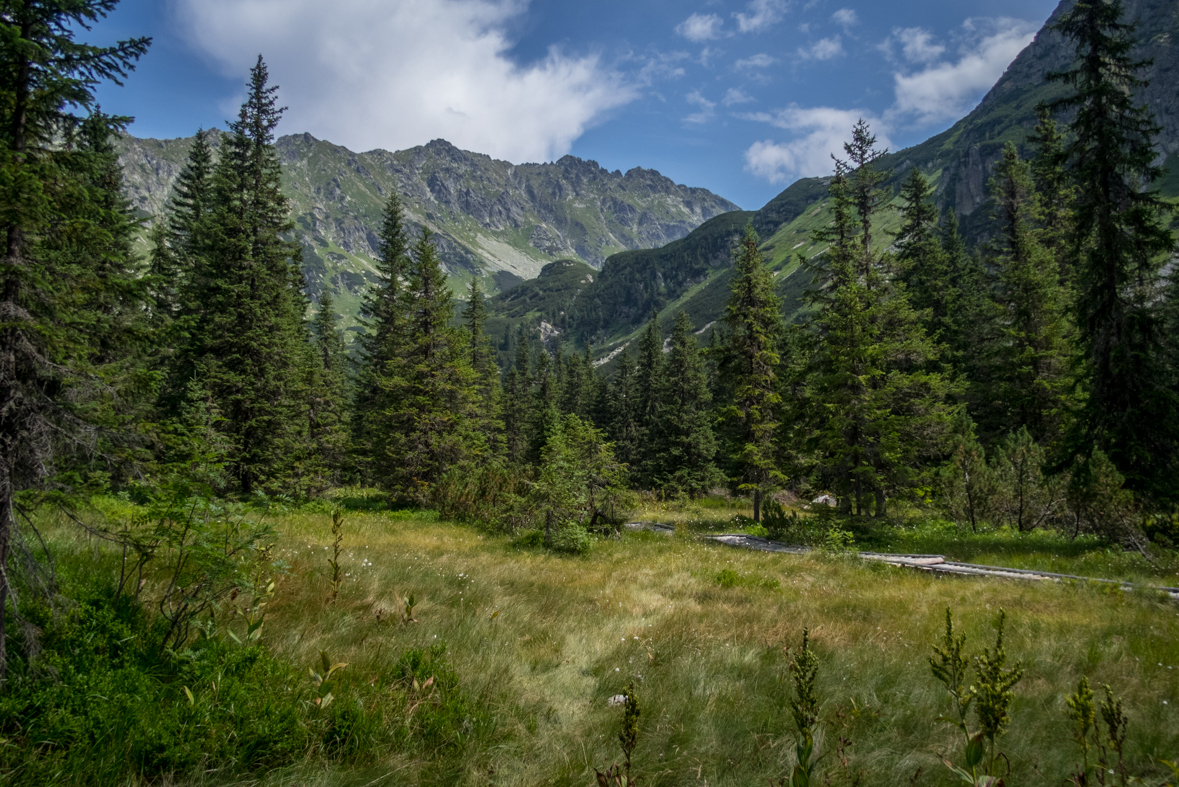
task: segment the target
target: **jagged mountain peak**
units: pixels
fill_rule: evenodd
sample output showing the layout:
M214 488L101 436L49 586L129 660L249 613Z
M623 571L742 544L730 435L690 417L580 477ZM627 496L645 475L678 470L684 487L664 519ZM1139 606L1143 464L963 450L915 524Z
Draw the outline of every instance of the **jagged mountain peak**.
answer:
M291 202L311 296L327 288L348 317L354 315L365 286L372 280L372 263L378 243L376 232L388 194L394 190L401 196L412 232L426 226L435 232L441 258L457 290L472 276L489 276L485 289L495 293L501 284L536 277L547 263L560 259L574 259L599 268L609 255L622 250L658 247L682 237L708 219L738 207L706 190L679 185L652 170L606 171L597 162L566 156L552 163L518 165L459 148L442 138L404 151L373 150L361 154L307 133L282 136L276 144L283 167L284 190ZM124 135L119 144L128 195L144 217L161 215L193 140L143 140Z

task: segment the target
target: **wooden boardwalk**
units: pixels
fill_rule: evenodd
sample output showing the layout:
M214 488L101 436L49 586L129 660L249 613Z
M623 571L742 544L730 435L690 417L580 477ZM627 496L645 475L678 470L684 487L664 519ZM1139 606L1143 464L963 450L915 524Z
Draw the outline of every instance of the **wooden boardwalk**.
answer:
M922 555L867 552L856 552L860 558L906 568L940 574L1008 579L1024 581L1087 582L1121 586L1124 590L1152 590L1179 601L1179 588L1143 585L1116 580L1062 574L1050 572L981 565L948 560L943 555ZM729 546L767 552L794 554L804 554L813 550L809 547L790 545L759 537L738 534L703 535L704 540L717 542ZM628 530L646 530L670 535L675 533L673 526L654 522L633 522L625 525Z

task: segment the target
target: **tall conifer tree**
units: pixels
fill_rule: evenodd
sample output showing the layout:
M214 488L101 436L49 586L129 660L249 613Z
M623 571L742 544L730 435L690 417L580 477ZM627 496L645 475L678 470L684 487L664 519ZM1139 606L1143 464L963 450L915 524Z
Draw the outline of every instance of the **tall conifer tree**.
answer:
M1067 324L1059 269L1035 228L1039 214L1031 166L1020 158L1013 143L1008 143L990 186L1000 230L992 263L997 272L998 284L994 293L999 307L996 345L991 348L994 385L989 396L1002 426L991 430L1013 432L1024 426L1038 442L1058 438L1065 413L1065 394L1070 385L1067 373Z
M888 493L912 485L918 477L922 460L935 455L949 416L944 400L948 387L935 365L937 350L924 331L902 285L896 283L895 261L873 249L872 227L885 200L884 177L874 164L884 154L875 149L875 138L862 121L854 128L852 141L845 146L849 162L837 161L831 194L836 222L818 236L829 243L825 279L811 298L820 310L814 322L819 337L809 388L812 443L831 470L843 510L867 513L869 500L873 498L876 517L886 515Z
M676 318L659 393L661 402L656 458L656 478L661 486L695 495L706 493L714 486L722 482L723 478L714 463L717 441L712 428L711 397L702 356L692 333L692 325L686 313L681 311Z
M274 146L274 132L283 111L275 103L276 87L268 86L268 70L260 57L250 76L247 99L222 144L222 154L213 174L212 206L202 234L201 252L192 275L182 315L192 326L173 373L172 390L182 390L196 378L209 393L224 419L221 423L232 446L230 467L240 490L247 493L262 487L282 487L294 471L293 462L307 450L306 415L308 368L313 361L304 314L306 309L298 245L290 240L289 202L281 192L281 167Z
M167 242L177 260L175 278L171 285L174 290L179 291L183 289L194 266L194 257L202 253L205 242L202 238L202 229L212 207L214 163L208 137L210 133L202 129L197 132L185 165L176 179L169 205L170 212L167 230Z
M376 437L381 432L380 419L393 403L388 400L386 380L397 373L405 337L408 306L405 290L409 272L409 238L404 223L403 207L396 192L391 192L386 202L382 218L375 269L377 281L367 292L361 305L360 320L363 330L358 338L357 376L352 417L352 441L356 470L360 478L370 483L374 481L385 454Z
M945 344L947 353L946 360L956 375L964 380L966 391L982 380L979 349L985 332L985 327L992 315L987 276L981 256L969 254L960 233L956 212L951 208L947 212L942 226L940 240L945 255L949 282L956 295L956 306L949 311L940 339Z
M1072 68L1048 76L1075 91L1051 104L1052 110L1075 112L1067 152L1076 189L1075 220L1068 257L1075 271L1076 324L1080 339L1079 373L1084 395L1070 439L1073 452L1086 458L1094 448L1102 449L1133 489L1159 501L1176 499L1174 479L1179 473L1179 397L1170 382L1164 351L1163 323L1160 312L1161 267L1176 246L1165 218L1172 210L1149 186L1161 176L1154 141L1159 129L1146 107L1136 104L1133 93L1147 84L1137 75L1149 64L1132 59L1133 26L1124 22L1122 0L1080 0L1056 21L1053 28L1075 44L1075 58Z
M523 462L531 444L531 434L530 421L533 380L531 372L531 352L526 330L522 326L516 348L515 364L505 377L505 401L504 410L505 432L505 446L508 457L512 462Z
M661 439L660 430L662 423L661 416L662 404L660 399L664 375L663 345L658 322L658 312L653 312L644 331L640 342L635 380L637 401L636 417L638 424L636 466L630 475L645 487L651 487L655 482L659 464L658 444Z
M921 314L921 320L928 334L936 340L949 340L953 333L952 322L961 300L957 283L952 279L948 256L940 243L937 210L932 201L932 187L916 166L901 188L901 208L902 226L896 237L897 255L901 278L905 282L911 303Z
M107 323L92 309L134 309L140 296L135 275L128 275L131 260L109 258L123 246L118 238L104 250L102 240L126 221L113 193L90 205L91 191L101 187L69 161L77 152L59 144L83 122L78 113L94 110L94 90L102 81L120 82L149 47L150 39L138 38L102 48L79 43L74 37L115 8L115 0L41 0L6 5L0 21L0 183L6 184L0 230L3 258L0 268L0 444L0 682L7 671L7 614L20 614L20 598L13 595L14 549L20 549L16 517L16 494L41 484L73 447L88 443L95 418L104 419L109 410L96 402L113 392L104 357L118 368L118 359L90 349ZM81 255L62 254L61 229L67 227L88 243L100 246ZM104 118L102 124L119 126L118 119Z
M754 521L760 521L762 496L775 485L785 480L777 465L774 436L777 429L781 403L777 375L779 340L781 329L780 303L759 249L759 239L751 224L746 229L735 256L736 271L725 313L725 320L729 330L729 357L734 375L733 401L724 408L724 416L729 425L730 449L736 463L738 488L750 492L754 503Z
M330 293L324 288L317 305L317 310L311 328L315 349L315 361L310 366L308 422L311 455L308 460L308 469L320 477L323 486L338 485L347 461L349 449L347 378L347 351L339 325L340 319L336 312Z
M501 451L503 425L501 411L502 406L498 367L495 360L495 353L485 333L487 309L478 278L473 278L469 286L469 295L462 314L468 334L467 340L470 354L469 362L475 378L475 415L480 444L476 451L481 454L493 454Z
M394 373L381 381L389 402L382 415L377 436L384 455L378 479L397 499L427 502L433 486L447 469L470 458L474 441L475 375L470 365L469 349L463 331L452 326L456 308L430 232L425 228L414 248L407 293L407 319L405 336Z
M637 386L634 359L625 345L618 357L616 370L609 386L610 419L609 436L615 444L615 452L620 462L629 466L636 466L640 460L640 446L639 442L640 426Z
M1072 271L1067 260L1067 242L1072 229L1072 203L1075 197L1075 191L1066 169L1068 158L1063 135L1046 107L1038 107L1037 112L1038 122L1028 140L1035 153L1031 163L1037 203L1038 222L1042 229L1041 242L1052 255L1059 267L1062 285L1069 286L1072 280Z

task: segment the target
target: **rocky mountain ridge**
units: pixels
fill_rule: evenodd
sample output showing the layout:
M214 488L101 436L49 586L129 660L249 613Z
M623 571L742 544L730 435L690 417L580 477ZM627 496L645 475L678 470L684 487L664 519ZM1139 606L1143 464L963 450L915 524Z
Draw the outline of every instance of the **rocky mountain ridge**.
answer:
M612 254L624 250L658 247L683 237L709 218L738 208L732 203L704 189L679 185L654 170L607 171L595 162L567 156L551 163L516 165L459 149L442 139L398 153L381 150L357 153L306 134L282 136L276 144L283 167L284 191L291 200L297 236L303 248L305 272L312 295L328 287L348 317L354 314L362 288L370 281L382 210L392 189L401 196L412 230L425 226L436 232L441 257L457 290L473 276L489 276L485 289L494 292L538 275L543 266L558 259L576 259L597 268ZM124 136L118 144L128 197L144 217L162 215L193 139L153 140ZM213 147L220 145L220 132L213 132Z

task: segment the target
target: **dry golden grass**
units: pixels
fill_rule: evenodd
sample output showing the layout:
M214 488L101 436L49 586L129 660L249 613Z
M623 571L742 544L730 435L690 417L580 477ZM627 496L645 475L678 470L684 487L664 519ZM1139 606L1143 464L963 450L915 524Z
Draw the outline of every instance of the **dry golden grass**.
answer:
M819 654L826 749L843 736L850 739L849 764L873 784L920 784L950 783L939 754L957 755L952 729L935 718L949 708L925 661L948 607L953 609L974 651L992 642L991 624L1001 607L1009 616L1007 651L1027 668L1003 745L1013 765L1008 784L1060 784L1074 761L1062 700L1082 675L1116 688L1129 707L1132 766L1143 775L1159 773L1155 759L1179 757L1179 606L1152 596L1065 585L938 577L837 557L800 557L746 552L679 536L639 533L597 543L589 557L569 558L514 546L511 541L447 523L377 514L353 513L345 528L346 581L339 602L328 604L327 557L330 517L295 513L278 518L280 553L290 564L266 624L265 640L280 656L308 665L321 649L359 673L372 672L403 648L444 641L466 688L497 720L494 734L429 763L390 758L380 769L299 774L297 783L364 784L385 774L395 784L591 785L593 769L616 760L619 713L606 700L634 680L643 709L636 767L647 785L758 785L785 773L792 755L785 652L808 626ZM416 596L415 625L395 622L410 592ZM718 585L717 574L728 568L743 580L733 588Z

